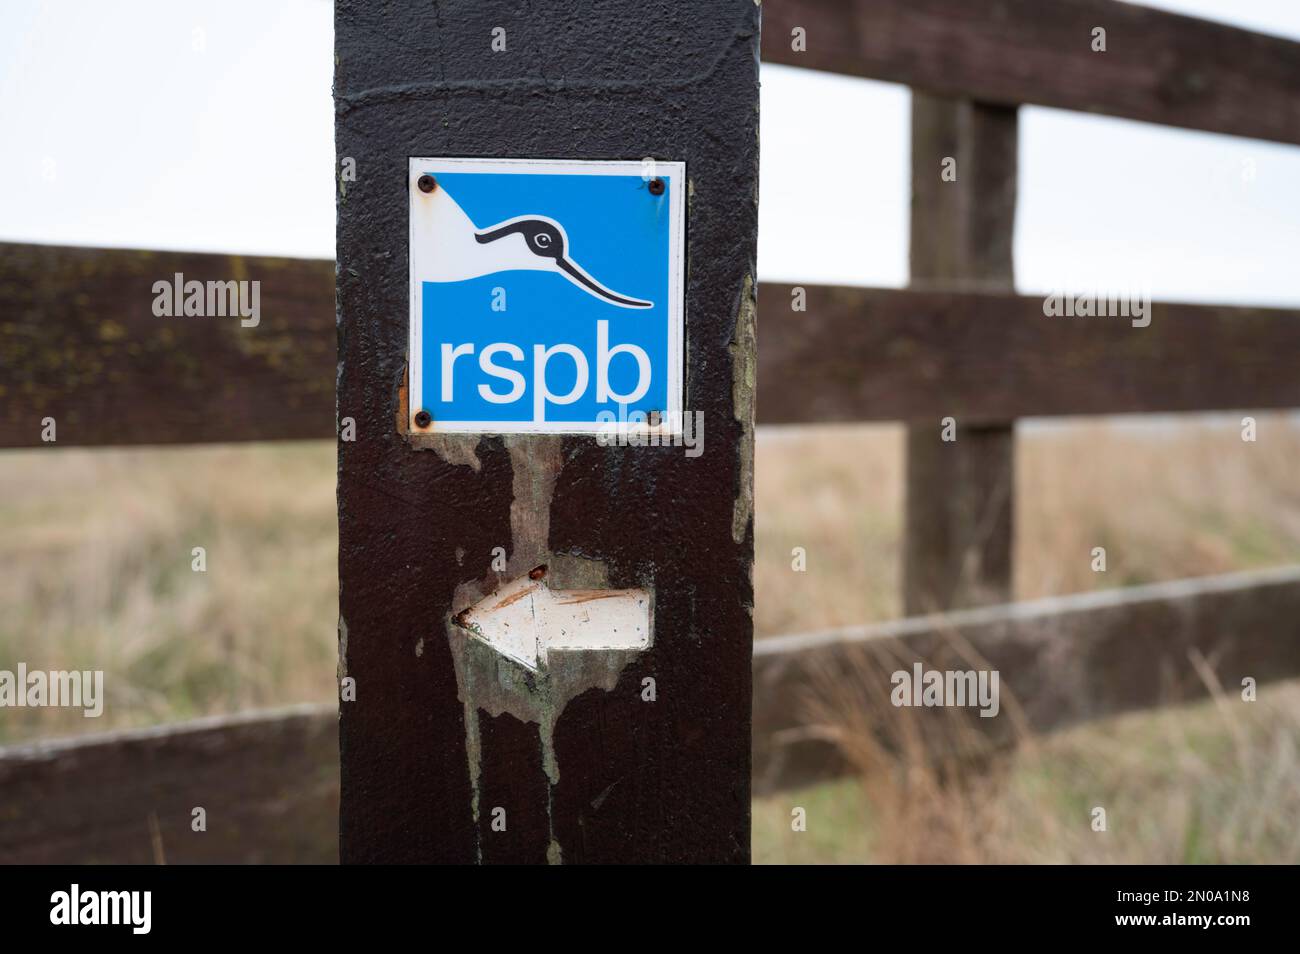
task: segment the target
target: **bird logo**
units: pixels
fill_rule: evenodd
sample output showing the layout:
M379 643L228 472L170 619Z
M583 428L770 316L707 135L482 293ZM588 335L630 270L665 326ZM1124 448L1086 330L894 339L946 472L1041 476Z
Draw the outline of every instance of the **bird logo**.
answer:
M414 263L417 281L458 282L506 271L527 270L556 272L591 296L622 308L645 309L653 307L654 303L616 292L599 281L577 263L569 254L570 243L564 227L554 219L539 215L517 216L480 230L444 187L430 176L422 176L413 211L412 229L421 228L431 237L428 253Z

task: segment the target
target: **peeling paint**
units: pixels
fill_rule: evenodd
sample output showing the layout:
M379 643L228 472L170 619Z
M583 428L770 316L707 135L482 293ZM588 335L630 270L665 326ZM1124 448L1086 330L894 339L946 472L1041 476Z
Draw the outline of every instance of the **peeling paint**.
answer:
M502 584L496 592L452 618L454 622L501 653L535 672L544 667L552 651L647 650L653 641L653 591L645 588L553 590L546 579L546 566L539 566L528 574Z
M411 432L408 422L409 416L407 371L405 367L397 387L396 402L396 425L398 431L414 450L431 450L446 463L456 466L467 466L476 472L481 472L481 462L477 454L477 448L482 436L474 434L450 434L436 433L436 423L426 432Z
M506 435L505 442L513 468L510 518L512 541L508 559L507 577L519 576L536 566L547 562L551 502L557 477L562 465L562 438L554 435Z
M742 426L742 434L738 443L739 471L739 485L733 507L732 536L736 544L744 541L753 513L754 411L754 400L756 384L756 317L757 307L753 276L746 274L736 321L735 336L730 346L733 359L733 411L735 418Z
M339 683L347 677L348 627L344 618L341 614L338 619L338 661L336 667L336 677Z
M537 673L505 656L456 624L455 618L497 589L503 574L488 570L481 579L458 585L445 627L455 667L459 699L464 707L467 757L476 832L479 828L481 761L480 711L494 717L506 714L537 725L542 764L551 789L560 781L560 767L554 751L554 729L568 702L590 689L613 690L623 670L640 655L640 650L591 652L555 650ZM562 438L551 435L507 435L505 441L513 468L510 520L512 537L505 578L518 578L543 563L554 588L589 592L609 588L609 574L604 562L548 551L551 501L562 462ZM562 861L562 849L553 834L547 859L554 864Z
M554 728L570 700L593 688L609 691L615 687L623 670L640 655L640 650L591 652L555 650L537 673L502 654L448 619L446 630L455 666L459 698L465 710L466 749L472 793L472 810L477 829L479 818L481 764L480 711L496 718L506 713L521 721L537 724L542 765L551 789L559 782L560 770L554 747ZM608 575L604 564L561 554L548 555L552 575L567 586L596 588L607 583ZM454 605L458 613L480 600L481 583L470 583L458 588ZM547 860L559 864L563 852L554 837L553 832Z
M481 471L481 462L477 454L477 448L480 438L476 435L434 434L409 435L411 446L416 449L432 450L447 464L470 467L476 472Z
M535 585L531 587L525 588L495 604L494 609L502 609L530 595L537 586Z

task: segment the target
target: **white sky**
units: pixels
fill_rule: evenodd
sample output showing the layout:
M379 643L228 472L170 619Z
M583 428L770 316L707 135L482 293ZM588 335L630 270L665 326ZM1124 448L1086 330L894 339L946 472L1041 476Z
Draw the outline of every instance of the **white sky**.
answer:
M332 4L324 0L4 0L0 41L0 183L0 240L333 257ZM1026 292L1071 287L1149 288L1155 298L1300 305L1300 148L1027 107L1022 113L1020 205L1016 246L1017 285ZM763 67L760 274L763 279L896 286L906 281L908 181L908 93L905 88L781 67ZM1300 39L1300 3L1295 0L1152 0L1150 4Z

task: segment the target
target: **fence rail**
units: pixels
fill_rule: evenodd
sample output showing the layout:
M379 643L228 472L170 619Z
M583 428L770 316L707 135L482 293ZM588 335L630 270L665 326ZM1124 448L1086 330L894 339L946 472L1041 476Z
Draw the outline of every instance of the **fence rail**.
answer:
M0 447L39 446L43 417L55 417L59 446L162 444L333 437L334 431L335 330L332 262L246 256L9 244L0 246ZM154 316L155 282L172 285L178 273L187 281L260 280L258 327L245 329L237 317L169 318Z
M334 437L335 334L332 261L0 243L0 447L40 446L43 417L56 417L60 447L328 438ZM902 420L953 415L964 421L1035 416L1290 408L1300 405L1294 355L1300 352L1300 312L1284 309L1155 303L1148 328L1134 328L1126 318L1047 318L1038 296L765 283L759 286L764 338L759 355L759 422L769 424ZM231 275L261 281L260 327L245 330L237 318L163 318L152 315L153 282L172 282L175 274L202 281ZM792 288L803 287L806 311L792 311Z
M1243 676L1266 682L1300 675L1300 566L1098 592L757 641L754 656L754 790L766 794L822 780L848 770L833 741L837 715L823 711L827 686L855 671L854 659L886 659L890 667L908 670L915 661L932 667L947 654L986 663L1001 671L1004 706L1016 699L1030 730L1047 733L1100 717L1203 697L1210 690L1194 662L1198 653L1215 672L1226 692L1238 693ZM338 782L337 707L323 705L205 720L191 724L0 748L0 863L167 862L328 862L337 860ZM206 808L208 829L201 834L190 831L194 806ZM890 692L887 667L866 691L884 697ZM1007 718L988 720L987 729L1004 732Z
M0 863L337 862L339 782L336 707L304 706L162 727L43 742L0 750ZM193 808L205 809L207 831L192 831Z
M1006 105L1032 104L1292 144L1300 143L1300 73L1296 42L1115 0L994 0L984 3L965 0L779 0L764 4L762 56L768 62L894 82L936 94ZM792 29L806 30L807 51L792 50ZM1092 51L1092 31L1106 29L1106 52Z
M842 773L846 765L822 726L808 724L809 703L837 684L836 674L854 672L854 654L881 650L892 668L909 670L913 663L999 670L1004 706L1017 705L1025 730L1045 734L1098 718L1203 697L1211 690L1196 662L1202 659L1226 693L1239 694L1246 676L1260 683L1300 676L1300 565L990 606L759 641L755 653L754 772L757 792L802 785ZM982 731L1006 734L1015 721L1008 710L1001 718L969 721ZM890 687L884 678L874 691L883 699Z
M1300 353L1300 312L1293 310L1154 302L1148 326L1136 328L1124 317L1085 318L1045 317L1043 297L979 293L806 286L807 313L790 313L790 286L760 285L760 308L765 318L759 361L759 420L768 424L955 418L964 422L1021 417L1292 408L1300 405L1300 375L1295 374L1295 355Z

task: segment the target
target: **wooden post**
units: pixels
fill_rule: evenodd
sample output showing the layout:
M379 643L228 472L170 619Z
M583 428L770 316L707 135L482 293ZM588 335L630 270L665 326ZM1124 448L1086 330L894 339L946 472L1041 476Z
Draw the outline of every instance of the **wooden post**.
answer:
M354 178L339 178L337 253L338 415L355 421L355 441L339 440L340 675L356 699L341 701L341 854L343 862L748 862L750 852L751 571L759 8L750 0L709 0L673 5L611 0L595 11L580 0L561 0L538 10L504 0L400 1L379 10L365 0L336 0L336 137L339 162L353 160ZM602 446L594 436L461 434L409 433L406 388L408 349L408 158L424 156L681 161L688 177L684 409L704 415L703 454L678 446ZM624 587L652 594L653 643L645 651L556 653L534 672L470 634L474 606L543 565L552 589Z
M1006 602L1011 598L1014 495L1014 422L957 420L954 441L944 441L941 419L909 422L907 433L907 471L904 561L904 611L909 616L957 607ZM1017 179L1017 108L941 98L914 91L912 114L912 197L910 254L913 289L1008 292L1014 289L1012 249Z

